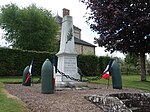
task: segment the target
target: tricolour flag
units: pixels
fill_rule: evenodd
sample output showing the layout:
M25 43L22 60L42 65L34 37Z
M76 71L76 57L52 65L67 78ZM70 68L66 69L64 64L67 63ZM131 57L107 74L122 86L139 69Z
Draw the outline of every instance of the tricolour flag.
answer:
M29 68L29 72L26 79L25 83L27 83L30 79L31 81L32 73L33 60L32 61Z
M101 78L103 78L109 80L110 76L110 73L109 73L111 66L113 62L113 59L110 59L110 60L103 73L101 76Z
M54 54L52 61L52 65L53 63L55 73L57 73L57 63L56 56Z
M26 84L30 79L30 74L28 73L25 83Z
M106 67L106 68L103 73L104 75L107 71L108 73L110 69L113 62L113 58L112 60L111 58L107 66Z
M101 77L101 78L109 80L110 76L109 72L104 73Z

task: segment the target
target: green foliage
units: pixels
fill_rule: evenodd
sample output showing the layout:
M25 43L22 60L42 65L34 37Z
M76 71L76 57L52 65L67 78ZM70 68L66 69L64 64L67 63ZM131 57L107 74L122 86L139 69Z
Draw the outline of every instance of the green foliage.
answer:
M136 69L138 68L133 65L126 64L121 66L121 71L122 75L139 75L140 73L140 69Z
M135 54L131 53L133 54L129 53L128 53L125 58L124 61L125 59L125 64L137 66L137 65L139 62L139 55Z
M52 59L55 54L55 53L44 52L30 51L15 49L4 48L0 48L0 76L11 76L22 75L23 73L24 68L30 64L33 58L33 74L34 76L37 75L39 76L41 73L41 69L43 62L48 58L52 63ZM78 55L77 58L78 67L79 67L85 76L94 76L99 74L103 72L105 68L109 61L109 57L100 57L93 55Z
M110 57L105 56L101 56L100 58L99 56L99 67L100 73L104 73L103 72L109 62L110 58Z
M128 75L132 74L137 75L138 74L139 76L140 70L139 68L138 70L139 65L138 67L139 63L139 55L134 53L128 53L125 58L124 61L125 63L122 65L121 70L123 74L127 74Z
M79 55L78 58L78 66L81 70L85 76L94 76L98 74L98 57L93 55Z
M12 43L12 45L14 48L18 48L26 50L45 51L57 51L58 48L57 48L56 44L58 44L57 41L56 37L58 30L58 25L51 13L52 12L42 8L37 8L36 5L33 4L28 7L24 8L20 8L15 4L7 4L9 5L2 6L1 10L0 23L1 28L5 30L6 32L4 37L7 41Z
M109 61L110 57L107 57L103 56L99 57L94 55L79 55L77 59L78 59L78 66L81 70L85 76L96 76L102 73L107 65Z
M33 59L34 59L33 70L34 71L33 75L40 75L41 73L41 67L43 63L47 58L51 60L52 60L53 54L52 52L52 54L48 52L43 52L29 51L25 51L24 49L24 51L16 49L0 48L0 75L2 76L6 75L10 76L17 75L22 75L23 71L26 66L30 65L30 64L32 60Z

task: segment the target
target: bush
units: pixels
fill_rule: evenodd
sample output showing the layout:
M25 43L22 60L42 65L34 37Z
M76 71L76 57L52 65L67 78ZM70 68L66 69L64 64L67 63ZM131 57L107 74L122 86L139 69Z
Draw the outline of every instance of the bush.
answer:
M27 66L29 66L32 60L34 60L33 63L33 75L41 75L41 69L43 62L48 58L52 63L52 59L55 54L55 53L44 52L28 51L16 49L2 48L0 48L0 76L17 76L21 75L22 76L24 68ZM100 57L93 55L78 55L77 58L77 65L81 70L85 76L95 76L103 72L105 68L109 61L109 57L105 57L105 56Z
M32 71L36 71L32 74L36 75L39 75L41 71L41 67L43 63L47 58L51 60L52 60L52 57L54 53L43 52L29 51L14 49L4 48L0 48L0 76L9 76L18 75L22 75L23 71L26 66L30 65L31 61L34 59L33 69L35 69Z
M104 70L108 64L110 59L110 57L106 56L100 56L99 59L99 73L103 73Z
M79 55L78 58L78 66L81 70L85 76L96 76L102 73L106 67L110 59L110 57L104 56L100 56L100 57L93 55Z
M94 55L79 55L77 59L78 61L78 66L81 70L85 76L94 76L98 74L98 57Z

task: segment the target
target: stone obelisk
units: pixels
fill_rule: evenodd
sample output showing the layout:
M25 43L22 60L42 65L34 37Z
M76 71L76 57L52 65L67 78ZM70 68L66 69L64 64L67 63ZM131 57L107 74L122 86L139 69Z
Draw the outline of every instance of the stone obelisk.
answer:
M77 66L77 54L75 50L74 36L73 21L71 16L67 15L63 17L62 23L61 36L60 47L59 52L55 55L57 55L58 59L57 69L69 76L74 78L76 79L80 79L80 74L79 76L77 69L78 71ZM56 87L58 86L62 86L67 84L70 83L75 83L76 81L70 79L65 77L61 74L58 71L55 75Z

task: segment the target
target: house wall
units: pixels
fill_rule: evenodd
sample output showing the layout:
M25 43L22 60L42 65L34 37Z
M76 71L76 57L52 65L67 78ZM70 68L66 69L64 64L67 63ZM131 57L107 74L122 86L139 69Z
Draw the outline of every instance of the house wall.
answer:
M75 49L78 54L95 54L95 48L93 47L83 45L75 44Z
M77 53L80 54L94 54L95 56L95 47L88 46L82 45L75 43L75 48ZM75 27L74 28L74 36L80 39L81 39L81 30Z
M81 39L81 30L75 27L74 28L74 36L77 38Z

